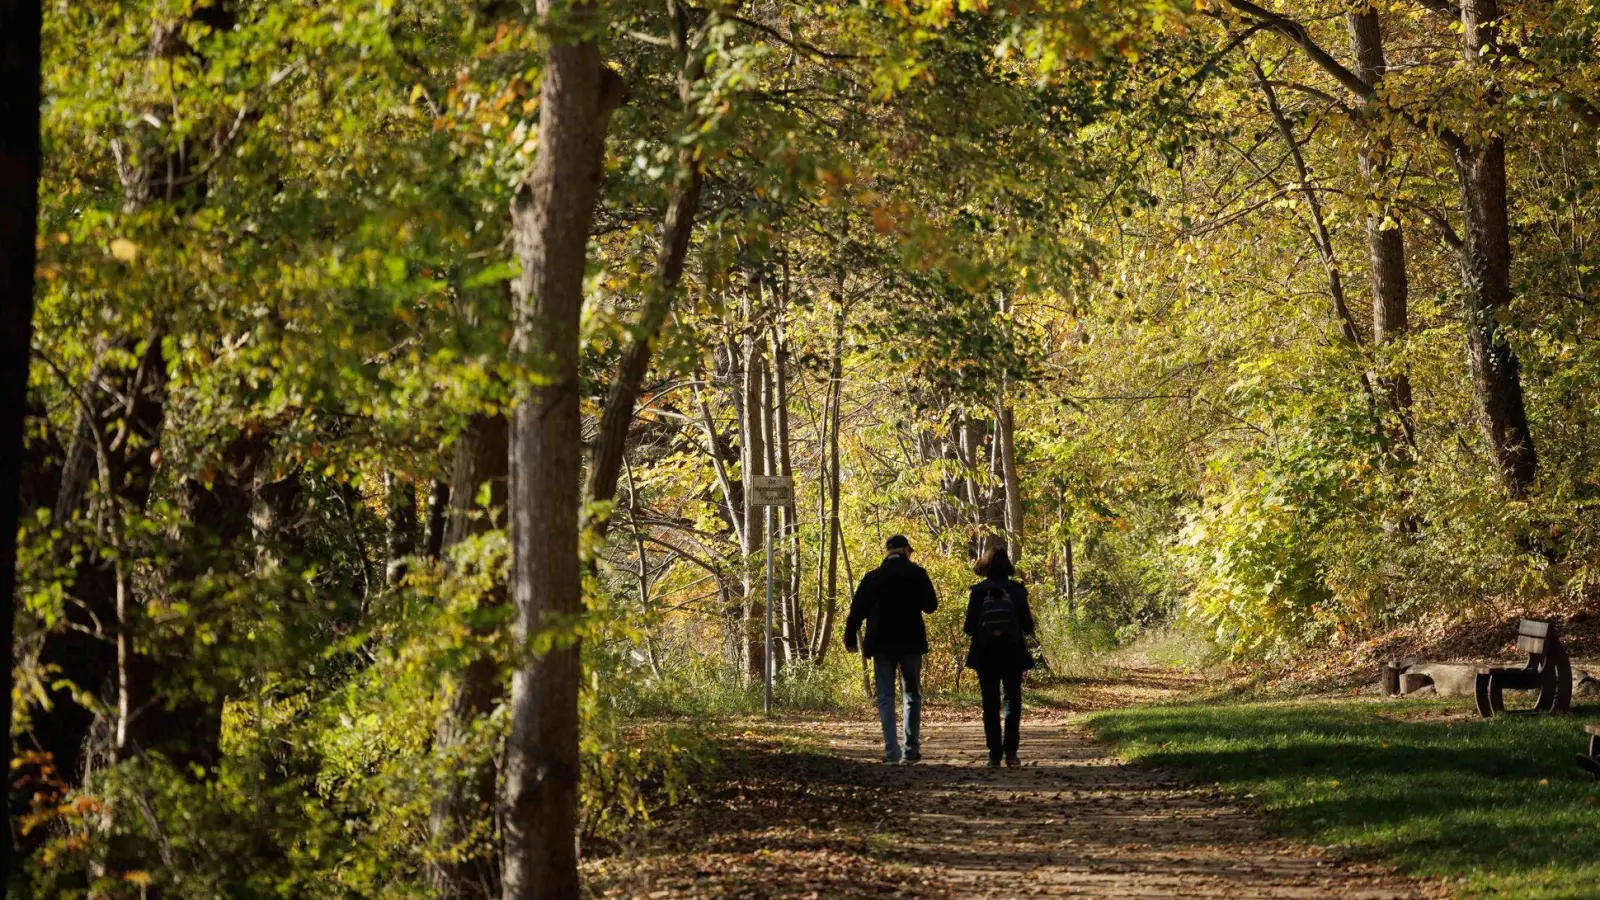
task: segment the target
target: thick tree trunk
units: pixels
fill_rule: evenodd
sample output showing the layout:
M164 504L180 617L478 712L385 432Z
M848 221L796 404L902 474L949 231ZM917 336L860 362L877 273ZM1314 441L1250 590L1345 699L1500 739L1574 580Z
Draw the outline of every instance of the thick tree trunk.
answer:
M1509 236L1504 138L1486 128L1470 129L1471 139L1447 127L1412 119L1413 123L1432 132L1450 152L1459 183L1465 221L1461 246L1467 341L1480 422L1502 484L1512 496L1524 496L1537 481L1538 459L1528 422L1517 357L1499 329L1496 315L1511 301ZM1468 69L1490 76L1500 54L1494 51L1501 19L1497 0L1466 0L1459 4L1437 4L1444 12L1459 8L1464 60ZM1300 46L1310 59L1366 104L1377 97L1373 86L1336 61L1316 44L1302 25L1246 0L1228 0L1229 5L1266 24ZM1491 86L1484 100L1474 104L1480 110L1497 102L1498 92Z
M584 494L586 515L592 515L593 504L614 499L628 433L655 343L676 299L694 226L705 174L697 158L698 148L684 146L677 158L678 171L662 226L655 270L601 415L598 434L590 453ZM679 2L667 3L673 22L671 43L679 55L678 94L686 116L694 117L694 88L704 75L706 55L698 46L700 38L689 34L687 11ZM609 526L606 515L586 524L602 538Z
M1483 133L1456 142L1451 146L1464 212L1462 273L1466 295L1465 315L1469 358L1477 397L1480 423L1502 482L1512 496L1522 497L1536 484L1538 461L1526 411L1518 359L1501 330L1497 317L1512 301L1505 143L1501 136ZM1468 68L1493 68L1492 54L1501 17L1496 0L1465 0L1461 5L1463 51Z
M578 527L581 463L578 356L587 244L600 187L607 122L622 93L621 79L603 65L592 31L598 22L596 5L563 6L546 55L541 91L537 160L512 204L513 238L521 272L513 282L513 355L541 376L514 408L510 438L509 493L512 562L510 584L516 615L513 636L521 659L514 670L511 692L512 722L505 753L502 893L505 900L576 900L579 894L576 850L580 665L579 640L570 632L582 609ZM541 25L550 29L555 0L537 0Z
M1365 224L1371 267L1373 344L1380 346L1404 335L1408 330L1408 301L1409 287L1403 231L1387 200L1368 213ZM1346 14L1355 74L1364 81L1376 87L1386 75L1381 23L1376 9L1370 8ZM1409 379L1404 371L1381 375L1375 381L1396 418L1397 432L1390 437L1398 455L1409 459L1415 450L1414 426L1411 411L1412 400ZM1363 144L1357 153L1360 169L1368 193L1375 193L1383 177L1390 145L1386 139L1374 145Z
M41 168L40 125L41 68L41 4L35 0L0 0L0 620L0 634L4 640L6 671L4 695L0 697L0 723L7 725L0 741L6 773L11 773L11 659L13 654L16 568L16 538L19 526L27 386L31 346L39 180ZM7 803L7 824L0 848L0 871L14 872L11 822Z
M983 468L982 454L987 430L987 423L963 414L959 426L959 440L958 449L964 472L964 485L970 519L970 552L982 552L985 535L994 521L990 514L991 510L990 493L978 476Z

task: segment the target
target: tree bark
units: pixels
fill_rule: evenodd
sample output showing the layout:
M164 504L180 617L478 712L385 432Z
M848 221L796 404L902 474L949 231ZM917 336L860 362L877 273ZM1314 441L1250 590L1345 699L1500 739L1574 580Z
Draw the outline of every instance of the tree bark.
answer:
M541 87L537 159L512 203L513 241L522 272L513 280L512 355L540 376L515 406L510 427L509 502L512 559L510 585L516 616L513 633L521 660L514 670L511 691L512 722L505 752L502 894L505 900L576 900L579 894L576 847L579 764L580 641L571 630L582 611L578 521L580 489L579 330L588 242L601 181L607 123L623 92L620 77L603 65L593 32L599 24L598 6L585 3L555 10L557 0L537 0L540 25L551 32Z
M747 676L752 679L760 678L766 665L761 630L765 609L759 598L762 582L759 559L764 543L764 508L750 502L750 483L752 478L766 474L766 454L764 436L764 401L765 342L762 335L761 317L764 313L761 275L752 267L744 294L742 314L747 332L743 341L743 375L740 431L742 447L742 479L745 485L743 514L746 539L743 572L743 628L746 644L744 654Z
M833 344L829 372L830 401L826 483L828 492L827 551L827 587L826 604L820 628L816 657L819 664L824 661L829 645L838 607L838 564L841 536L839 505L841 481L839 434L842 400L842 363L845 329L845 313L842 291L835 299Z
M598 433L591 450L584 496L586 508L614 498L630 426L656 340L669 314L679 286L690 241L703 180L702 170L689 151L683 152L678 163L687 170L673 192L661 232L661 244L652 281L620 363L600 419ZM609 516L602 516L588 524L602 538L609 527Z
M407 560L416 553L417 540L416 489L414 482L394 472L385 472L386 501L386 552L387 556L386 579L389 588L399 588L407 573Z
M451 496L449 483L442 479L436 479L431 483L427 506L427 519L424 540L424 557L431 561L437 561L442 557Z
M6 773L11 772L12 746L10 732L16 569L16 538L19 526L27 385L31 347L39 181L41 169L40 120L41 84L41 4L35 0L0 0L0 605L0 633L4 639L6 670L4 695L0 699L0 721L7 725L0 739ZM13 872L13 844L8 801L6 830L0 844L0 871Z
M697 148L685 145L677 157L677 173L660 233L660 244L653 276L602 412L598 434L591 451L585 488L585 516L595 503L614 499L626 439L656 340L671 311L680 284L704 181L704 171L696 157ZM671 41L679 56L678 95L686 117L691 117L694 87L704 76L706 54L697 47L704 32L691 37L685 8L674 0L669 0L668 9L673 21ZM602 538L609 526L606 516L589 523Z
M1310 173L1292 128L1279 103L1275 91L1258 63L1253 63L1255 75L1275 124L1294 166L1296 177L1296 187L1302 195L1310 219L1313 244L1323 265L1334 314L1344 338L1352 344L1359 346L1363 343L1363 337L1354 317L1349 308L1344 291L1341 273L1321 205L1310 179ZM1364 386L1368 382L1364 373L1362 379Z
M1449 152L1457 174L1465 221L1461 248L1468 351L1480 426L1490 447L1500 481L1512 497L1524 497L1537 481L1538 460L1526 413L1518 359L1498 327L1497 316L1511 301L1509 233L1504 138L1481 129L1471 140L1453 130L1411 117L1401 110L1414 125L1435 136ZM1228 4L1297 43L1309 58L1365 104L1376 101L1376 89L1318 47L1304 26L1247 0L1227 0ZM1496 66L1496 33L1501 17L1496 0L1465 0L1459 6L1464 61L1469 69L1482 69L1487 76ZM1486 97L1491 105L1498 99L1492 87Z
M1480 423L1503 485L1513 497L1525 496L1537 480L1538 460L1526 412L1518 358L1502 332L1497 317L1512 301L1505 141L1500 135L1484 133L1460 140L1451 146L1464 212L1462 269L1466 298L1465 314L1469 360L1476 390ZM1501 15L1495 0L1464 0L1461 7L1463 53L1468 68L1491 70Z
M1403 230L1387 201L1366 216L1365 226L1371 265L1373 344L1379 346L1397 339L1408 331L1408 304L1409 286ZM1370 8L1345 14L1356 75L1369 84L1380 85L1386 73L1381 24L1376 8ZM1412 400L1409 378L1404 371L1377 376L1376 385L1383 393L1387 404L1396 415L1398 432L1390 438L1399 455L1408 460L1415 452L1415 430L1411 412ZM1374 146L1363 143L1358 152L1359 167L1368 193L1375 193L1384 173L1390 144L1385 139Z
M1020 560L1023 554L1024 520L1020 480L1015 450L1014 410L1008 401L1003 387L997 413L997 436L1001 467L1005 508L1005 527L1012 561Z
M775 561L772 588L775 594L767 596L766 602L774 605L772 616L776 633L772 639L774 659L769 662L775 672L788 664L787 644L782 637L788 630L788 607L786 601L785 581L778 570L784 523L782 508L770 510L771 516L764 520L773 526L765 537ZM771 333L773 326L769 318L761 338L765 351L762 363L762 414L761 418L763 445L765 453L764 468L767 475L780 475L780 467L777 430L777 388L775 378L775 367L771 352Z
M97 713L79 702L73 688L99 696L104 708L116 709L124 670L119 664L117 646L121 629L116 597L118 580L114 564L100 554L89 552L75 567L72 594L77 602L67 605L68 628L48 632L40 653L40 664L58 669L65 687L51 688L49 709L36 716L30 733L39 750L51 754L56 770L70 786L82 786L89 767L88 743L91 733L112 734L114 727L96 728ZM148 501L155 473L150 450L159 444L165 409L165 365L159 332L146 340L142 351L131 339L117 342L121 349L138 353L136 365L103 370L80 397L80 434L87 423L87 439L73 442L87 453L100 488L85 527L92 527L104 537L120 526L121 510L143 511ZM78 507L66 508L58 495L56 505L64 525L78 514ZM111 757L115 740L101 747L101 756ZM69 559L70 546L57 547L60 559ZM77 494L79 504L88 496L86 484ZM70 532L63 544L79 539Z
M497 894L498 878L487 843L493 820L495 770L492 755L472 745L479 723L492 711L504 692L496 660L487 653L476 653L445 687L445 707L435 728L435 752L443 761L443 776L435 786L429 817L430 838L435 856L428 864L427 876L435 896L444 900L482 900ZM508 425L503 415L479 415L457 441L442 545L448 547L503 526L507 499ZM481 608L499 607L506 602L505 585L497 579L490 593L479 600ZM488 489L488 509L477 509L477 499L486 485Z
M801 601L800 558L800 543L797 503L792 500L780 512L781 524L780 533L784 540L785 565L784 598L786 613L784 619L784 640L791 663L807 656L806 633L803 605ZM791 446L791 425L789 415L789 348L784 330L782 312L787 309L787 282L781 308L772 330L772 350L775 399L775 435L777 454L778 474L792 480L794 473Z

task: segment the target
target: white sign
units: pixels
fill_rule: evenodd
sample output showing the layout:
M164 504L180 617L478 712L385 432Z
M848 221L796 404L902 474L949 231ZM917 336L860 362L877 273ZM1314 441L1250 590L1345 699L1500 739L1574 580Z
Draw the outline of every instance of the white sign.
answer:
M746 489L748 506L788 506L794 502L794 482L792 477L774 476L752 476L747 481Z

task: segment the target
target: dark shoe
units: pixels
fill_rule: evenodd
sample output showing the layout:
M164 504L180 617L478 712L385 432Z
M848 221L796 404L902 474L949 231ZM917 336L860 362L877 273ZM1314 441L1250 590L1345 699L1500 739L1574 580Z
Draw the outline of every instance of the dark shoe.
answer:
M992 756L988 759L987 767L992 768L996 768L1000 767L1001 763L1000 757Z
M1020 766L1020 761L1018 755L1015 753L1010 753L1005 756L1005 765L1009 767L1016 767Z
M922 760L922 755L918 752L906 752L903 757L903 762L906 764L914 764Z

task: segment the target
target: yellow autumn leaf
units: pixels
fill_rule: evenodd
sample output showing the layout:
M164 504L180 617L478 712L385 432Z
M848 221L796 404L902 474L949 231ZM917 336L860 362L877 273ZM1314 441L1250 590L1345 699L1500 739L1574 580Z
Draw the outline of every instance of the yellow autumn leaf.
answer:
M110 243L110 250L113 257L120 261L130 263L136 259L139 252L139 246L134 242L128 239L119 237L114 239Z

